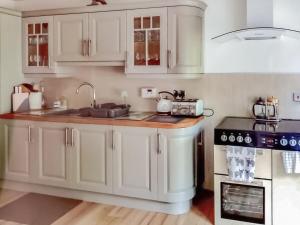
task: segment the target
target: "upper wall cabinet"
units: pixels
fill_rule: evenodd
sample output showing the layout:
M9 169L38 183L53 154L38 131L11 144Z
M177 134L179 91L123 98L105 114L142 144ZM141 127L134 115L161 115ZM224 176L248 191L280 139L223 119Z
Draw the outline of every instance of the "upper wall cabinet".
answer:
M53 73L53 63L52 58L53 54L52 49L53 51L53 16L47 17L41 17L27 18L23 20L23 73Z
M125 61L126 43L126 11L116 11L112 12L94 13L89 14L89 29L90 51L90 60L95 61Z
M127 49L128 53L126 65L126 73L167 73L167 8L153 8L155 9L132 10L127 12Z
M88 14L73 14L67 15L54 16L54 54L55 60L59 62L64 61L87 61L88 59L87 47L88 43Z
M203 11L198 8L181 6L179 7L170 7L168 10L168 73L177 74L181 74L188 73L192 74L203 73L203 21L204 16Z
M55 60L59 62L106 62L123 61L125 60L126 38L126 11L114 11L112 12L104 12L85 14L77 14L54 16L54 48Z
M197 77L204 72L203 63L203 44L204 12L207 5L198 0L189 0L185 1L179 0L154 0L146 3L123 3L101 7L89 7L40 11L24 12L24 73L44 73L67 74L77 69L75 66L125 66L125 73L130 77L178 77L182 78Z
M180 6L175 7L160 8L140 10L130 10L127 14L127 46L128 56L126 64L126 73L129 74L170 74L174 75L187 74L198 74L203 73L203 23L204 11L196 7Z

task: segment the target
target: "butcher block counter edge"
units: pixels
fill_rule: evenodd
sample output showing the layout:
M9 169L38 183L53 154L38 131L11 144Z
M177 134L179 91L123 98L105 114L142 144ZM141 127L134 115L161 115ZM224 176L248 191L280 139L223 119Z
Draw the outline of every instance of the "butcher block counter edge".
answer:
M197 124L204 119L204 117L190 118L186 118L174 124L172 123L167 123L155 122L147 121L147 119L141 121L129 120L120 120L109 118L97 118L73 116L56 116L58 115L53 116L47 115L39 116L23 114L8 113L0 115L0 119L13 120L21 120L34 121L45 122L68 123L82 124L105 125L119 126L142 127L156 128L167 129L171 129L186 128L191 127Z

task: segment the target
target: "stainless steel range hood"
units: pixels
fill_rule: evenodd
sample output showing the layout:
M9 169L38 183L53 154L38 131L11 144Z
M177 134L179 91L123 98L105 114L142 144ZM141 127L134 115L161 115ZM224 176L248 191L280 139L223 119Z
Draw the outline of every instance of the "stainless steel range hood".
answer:
M222 42L228 41L232 39L249 40L266 40L277 39L283 36L287 36L300 39L300 31L284 28L274 27L273 18L273 0L247 0L247 19L246 17L247 25L245 28L228 32L224 34L219 35L211 39L216 40Z

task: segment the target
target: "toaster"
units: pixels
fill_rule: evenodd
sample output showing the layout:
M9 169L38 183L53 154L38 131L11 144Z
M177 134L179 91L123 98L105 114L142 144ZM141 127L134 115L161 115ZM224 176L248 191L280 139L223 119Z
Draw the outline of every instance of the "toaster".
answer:
M177 99L172 102L172 106L171 115L174 116L178 116L197 117L203 115L204 109L204 105L202 100L198 99Z

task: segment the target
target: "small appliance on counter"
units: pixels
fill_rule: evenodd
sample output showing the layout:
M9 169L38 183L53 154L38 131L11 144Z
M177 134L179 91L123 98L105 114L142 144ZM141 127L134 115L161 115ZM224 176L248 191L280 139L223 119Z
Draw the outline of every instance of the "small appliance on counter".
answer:
M278 99L273 96L269 97L265 101L264 99L260 97L253 106L253 115L255 116L256 120L269 121L279 121L279 103Z
M174 96L171 92L165 91L161 91L160 93L159 91L159 96L160 96L158 100L157 107L157 113L162 114L171 114L172 106L172 100L168 98L168 96L163 97L162 94L165 94L170 95L174 100Z
M178 116L197 117L203 115L204 111L204 105L202 100L198 99L177 99L172 102L172 108L171 115L174 116Z

